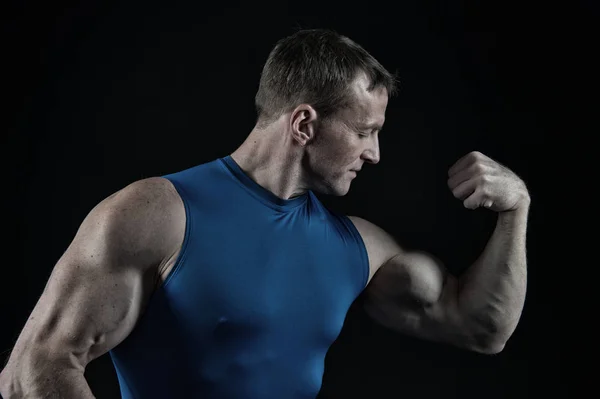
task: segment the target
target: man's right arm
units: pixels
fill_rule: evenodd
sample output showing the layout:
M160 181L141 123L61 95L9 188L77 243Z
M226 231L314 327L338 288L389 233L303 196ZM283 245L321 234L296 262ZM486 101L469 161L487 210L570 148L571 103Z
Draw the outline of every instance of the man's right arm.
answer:
M185 227L185 211L182 201L170 182L163 178L155 177L133 183L99 203L85 218L68 248L55 266L43 292L19 336L6 366L0 374L0 394L6 399L31 398L85 399L94 397L84 377L84 370L89 362L112 349L126 338L134 328L157 282L159 271L167 260L178 251L183 240Z

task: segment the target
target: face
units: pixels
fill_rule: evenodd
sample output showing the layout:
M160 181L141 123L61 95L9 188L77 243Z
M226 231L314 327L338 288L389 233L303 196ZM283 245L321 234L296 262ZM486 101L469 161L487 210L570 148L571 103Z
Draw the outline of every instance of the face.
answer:
M304 169L306 176L306 184L312 190L329 195L342 196L347 194L351 183L365 163L375 164L379 162L380 156L378 137L379 132L383 126L388 99L386 88L376 88L371 92L367 92L368 81L366 76L360 76L351 86L356 100L352 106L339 112L332 120L316 129L312 138L305 146Z

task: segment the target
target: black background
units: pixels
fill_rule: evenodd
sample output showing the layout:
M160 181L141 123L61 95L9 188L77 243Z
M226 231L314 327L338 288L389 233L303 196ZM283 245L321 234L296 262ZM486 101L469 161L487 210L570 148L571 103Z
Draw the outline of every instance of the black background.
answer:
M555 287L560 284L557 265L545 242L550 214L544 164L554 156L547 147L555 98L565 60L584 50L586 38L573 32L590 25L594 12L589 1L576 10L529 3L443 2L410 1L393 3L335 4L262 2L258 4L184 2L85 2L60 3L11 2L3 14L4 46L2 153L5 265L2 275L0 359L3 363L41 292L53 267L90 209L102 199L137 179L170 173L232 153L252 129L255 119L253 101L263 63L275 42L297 28L332 28L358 42L392 72L398 71L401 82L399 95L388 104L386 125L381 135L381 163L366 167L344 198L320 197L329 207L366 218L395 235L404 245L433 252L458 274L481 252L494 226L496 216L488 210L467 211L446 187L447 169L469 151L478 150L509 167L527 182L532 199L528 233L529 285L526 304L520 324L502 354L485 356L398 335L371 323L357 305L351 309L345 327L328 354L321 398L394 398L403 397L522 398L562 390L559 315ZM118 384L107 354L89 364L85 374L97 398L119 398Z

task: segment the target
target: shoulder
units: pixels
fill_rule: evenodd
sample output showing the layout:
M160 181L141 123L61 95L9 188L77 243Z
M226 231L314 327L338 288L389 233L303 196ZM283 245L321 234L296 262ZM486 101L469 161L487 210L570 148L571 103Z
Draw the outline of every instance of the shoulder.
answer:
M183 239L185 228L185 211L183 203L172 183L161 177L152 177L133 182L107 197L96 205L89 213L81 225L77 234L81 241L89 243L93 242L95 246L100 246L110 254L120 257L145 258L149 264L154 263L169 255L180 243Z
M175 187L168 179L161 177L151 177L132 182L106 199L105 209L106 215L113 218L117 222L121 221L132 228L149 227L168 229L171 225L175 226L180 223L185 215L183 202Z
M363 218L356 216L347 216L356 228L364 242L369 259L369 266L370 270L369 277L369 281L381 266L387 262L392 258L404 252L401 246L393 236L377 225Z
M111 202L116 205L135 205L143 207L156 205L167 206L167 210L181 203L181 199L176 189L171 181L163 177L150 177L132 182L107 198Z
M177 191L173 185L168 179L161 177L151 177L135 181L122 188L111 195L98 204L98 209L108 217L114 219L120 219L130 224L151 222L152 223L160 223L166 217L177 214L184 205Z

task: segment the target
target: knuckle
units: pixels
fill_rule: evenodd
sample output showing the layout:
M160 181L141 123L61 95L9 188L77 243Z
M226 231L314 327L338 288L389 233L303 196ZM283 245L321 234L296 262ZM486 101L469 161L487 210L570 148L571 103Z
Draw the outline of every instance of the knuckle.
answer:
M455 197L460 199L463 198L464 198L464 190L461 189L461 187L457 187L453 189L452 192Z
M483 173L486 169L484 164L480 162L475 162L472 166L473 171L476 173Z

